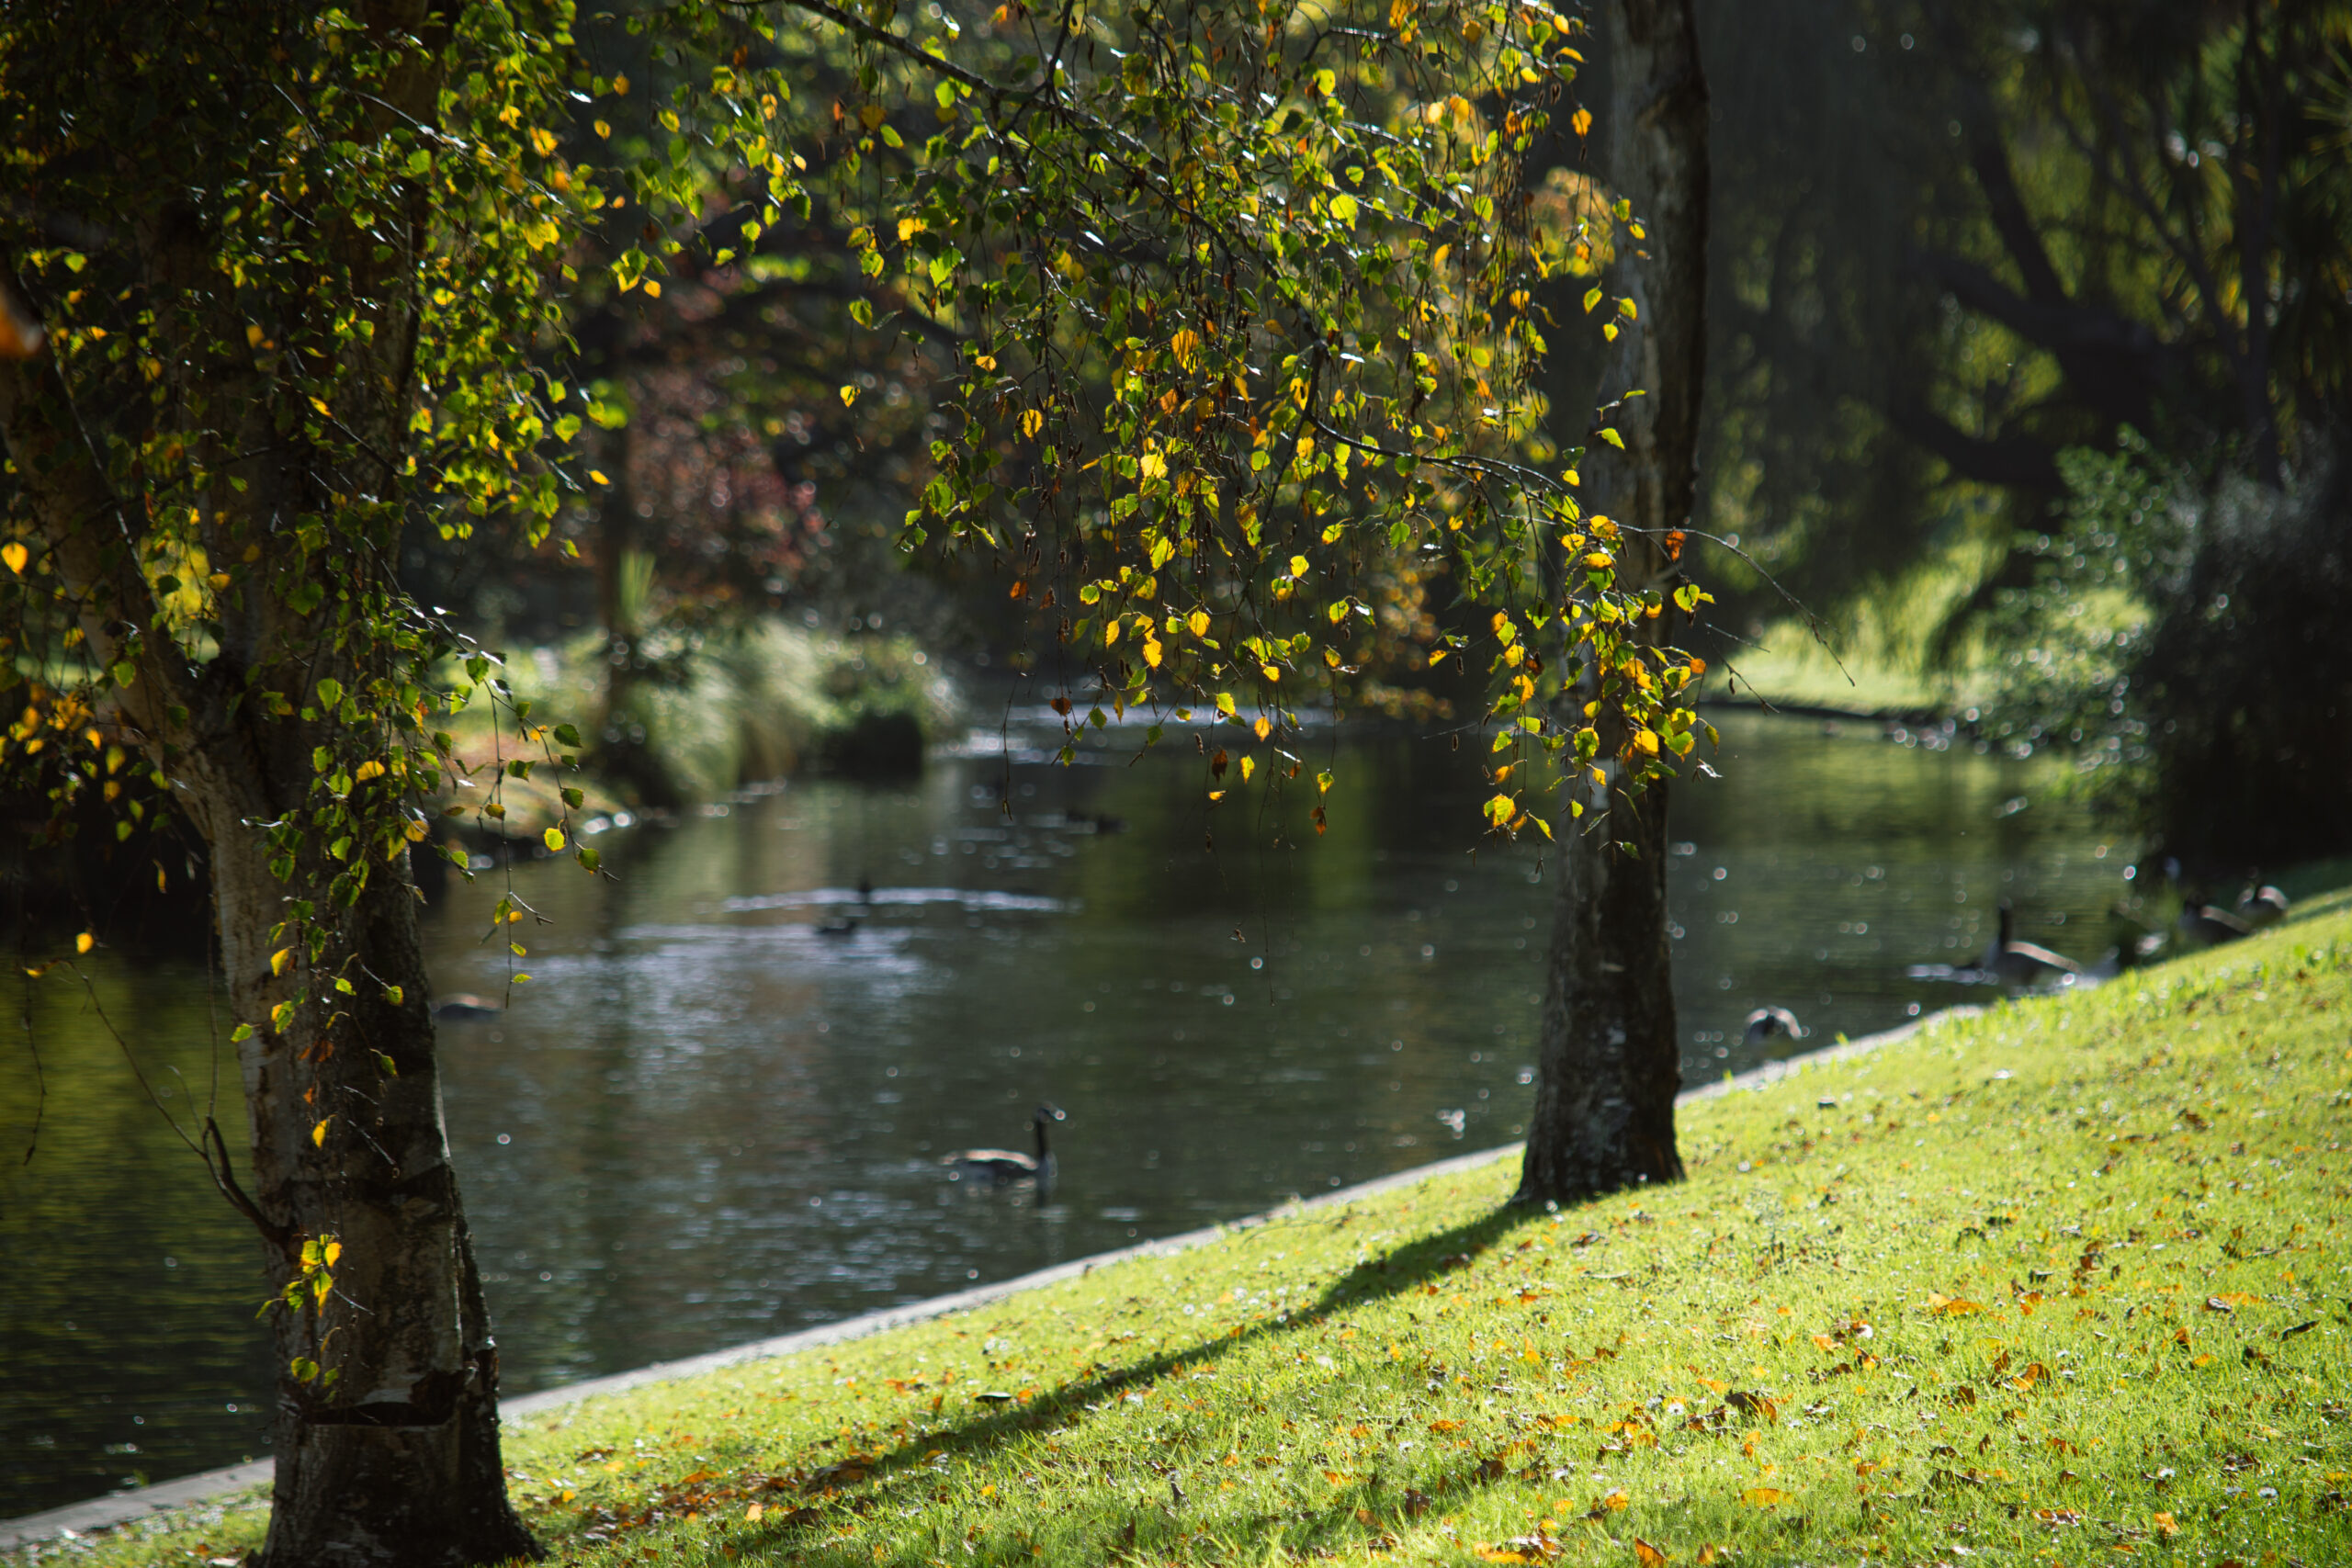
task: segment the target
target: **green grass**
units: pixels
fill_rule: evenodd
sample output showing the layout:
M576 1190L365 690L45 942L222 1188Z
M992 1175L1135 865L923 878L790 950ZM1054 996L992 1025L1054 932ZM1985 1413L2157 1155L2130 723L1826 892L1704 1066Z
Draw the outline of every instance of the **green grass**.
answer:
M1690 1180L1551 1213L1504 1209L1510 1161L1336 1207L1301 1207L1182 1254L1136 1258L968 1314L535 1416L510 1436L514 1492L560 1561L587 1564L860 1564L1595 1562L1700 1563L2339 1563L2352 1553L2352 1422L2345 1258L2352 1034L2352 903L2339 895L2270 934L2075 997L2008 1005L1688 1108L1681 1124ZM82 1549L94 1562L190 1563L255 1541L257 1503Z

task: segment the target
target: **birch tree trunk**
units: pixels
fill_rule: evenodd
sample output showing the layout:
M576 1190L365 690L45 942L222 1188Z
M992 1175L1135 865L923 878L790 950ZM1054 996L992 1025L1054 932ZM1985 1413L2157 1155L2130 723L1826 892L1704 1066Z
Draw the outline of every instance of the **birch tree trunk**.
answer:
M207 847L222 964L233 1015L252 1026L237 1048L251 1134L249 1193L216 1129L206 1149L217 1182L263 1235L277 1377L272 1424L277 1481L262 1568L397 1562L455 1568L540 1554L507 1502L497 1431L497 1358L446 1142L432 1020L405 850L379 868L349 908L316 900L333 972L310 973L310 953L277 947L290 894L324 886L337 869L324 845L304 849L290 877L272 869L265 829L302 805L334 719L312 709L278 716L240 697L255 674L307 665L307 683L355 672L334 655L331 630L281 601L260 605L208 667L191 670L169 637L132 635L153 617L148 587L119 537L121 507L51 360L0 366L0 432L89 649L107 665L128 660L137 675L118 695L119 713ZM265 459L243 473L257 508L288 501L300 481ZM340 1006L278 1009L304 986L337 994ZM329 1288L303 1258L334 1243ZM363 977L344 995L336 976Z
M1680 1077L1665 897L1667 788L1661 781L1629 801L1610 785L1580 786L1584 816L1561 816L1554 921L1539 1045L1539 1077L1518 1200L1566 1201L1682 1176L1672 1116ZM1683 527L1694 504L1698 422L1703 378L1708 108L1690 0L1614 0L1607 8L1611 65L1606 176L1613 195L1628 202L1644 238L1621 242L1613 290L1635 302L1636 315L1623 323L1594 402L1603 408L1639 389L1606 418L1625 442L1623 458L1602 446L1589 466L1587 510L1614 518L1625 531L1617 566L1620 584L1633 590L1666 585L1677 572L1667 533ZM1613 756L1625 738L1600 716L1602 758ZM1643 630L1660 641L1674 612L1670 606Z

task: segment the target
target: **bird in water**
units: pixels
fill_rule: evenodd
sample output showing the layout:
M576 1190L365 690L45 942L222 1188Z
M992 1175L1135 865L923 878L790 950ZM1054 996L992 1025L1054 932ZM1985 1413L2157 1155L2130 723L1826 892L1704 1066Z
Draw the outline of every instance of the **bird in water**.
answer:
M2050 949L2014 938L2014 907L2005 898L1997 906L1997 932L1975 965L1980 974L2007 985L2029 986L2057 981L2082 973L2082 964Z
M1035 1155L1000 1148L974 1148L956 1151L944 1156L940 1163L949 1170L950 1179L1001 1185L1034 1180L1042 1186L1050 1185L1056 1173L1056 1161L1049 1145L1047 1125L1066 1120L1066 1111L1049 1103L1041 1103L1032 1115Z
M1758 1007L1747 1016L1742 1039L1742 1046L1750 1049L1781 1040L1797 1041L1805 1038L1809 1032L1789 1009L1776 1006Z
M432 1015L437 1022L449 1022L481 1021L500 1016L504 1010L496 1003L473 994L457 993L446 998L432 1006Z

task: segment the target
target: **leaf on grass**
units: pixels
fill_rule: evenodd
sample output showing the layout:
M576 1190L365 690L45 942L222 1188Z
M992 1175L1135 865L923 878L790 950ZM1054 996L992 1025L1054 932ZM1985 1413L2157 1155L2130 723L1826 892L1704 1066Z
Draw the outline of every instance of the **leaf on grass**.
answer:
M1643 1568L1660 1568L1670 1560L1662 1549L1636 1536L1634 1541L1637 1563Z
M1964 1298L1949 1298L1932 1292L1928 1298L1929 1313L1938 1315L1954 1316L1980 1314L1986 1310L1983 1304Z
M1769 1486L1756 1486L1745 1490L1742 1495L1742 1500L1748 1505L1759 1508L1771 1508L1785 1500L1789 1495L1781 1489Z

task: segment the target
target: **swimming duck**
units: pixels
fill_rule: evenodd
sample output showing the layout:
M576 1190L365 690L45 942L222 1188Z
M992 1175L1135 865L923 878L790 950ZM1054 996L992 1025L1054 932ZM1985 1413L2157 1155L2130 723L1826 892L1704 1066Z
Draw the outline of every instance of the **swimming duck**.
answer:
M1066 1120L1066 1112L1048 1102L1038 1105L1032 1118L1035 1155L998 1148L974 1148L956 1151L943 1157L940 1163L949 1170L951 1179L968 1179L991 1183L1009 1183L1034 1180L1043 1185L1050 1184L1056 1172L1056 1161L1048 1145L1047 1123Z
M2025 986L2041 984L2081 974L2082 964L2048 948L2014 938L2014 912L2010 901L2002 899L1997 908L1997 933L1976 964L1978 971L2005 984Z
M1809 1032L1789 1009L1777 1006L1758 1007L1747 1017L1742 1040L1742 1047L1752 1048L1783 1038L1792 1041L1804 1039Z

